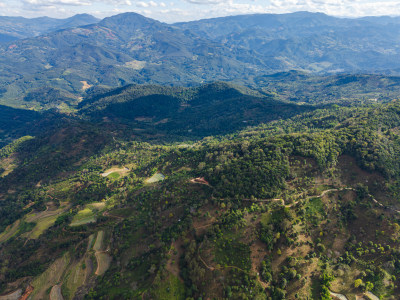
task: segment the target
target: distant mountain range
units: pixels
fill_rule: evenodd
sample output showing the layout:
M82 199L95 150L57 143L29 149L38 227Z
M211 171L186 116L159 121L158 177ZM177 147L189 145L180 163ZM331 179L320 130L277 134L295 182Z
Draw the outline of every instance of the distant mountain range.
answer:
M96 23L100 20L88 14L80 14L64 19L58 19L47 17L42 17L30 19L21 17L16 17L0 16L0 43L5 43L24 38L34 37L40 35L45 34L50 32L67 28L76 27Z
M123 86L130 83L143 84L192 85L220 80L255 86L258 77L283 71L296 70L318 74L343 73L377 73L395 75L400 74L400 18L382 17L372 17L357 19L347 19L337 18L318 13L299 12L290 14L275 15L271 14L246 15L203 20L169 25L134 13L126 13L107 18L99 22L90 15L79 15L66 20L43 19L49 21L39 29L27 23L36 24L37 19L16 22L8 21L7 26L3 25L7 17L0 19L0 31L5 32L25 32L16 38L29 37L3 44L0 48L0 104L38 109L53 107L64 109L75 105L93 89Z

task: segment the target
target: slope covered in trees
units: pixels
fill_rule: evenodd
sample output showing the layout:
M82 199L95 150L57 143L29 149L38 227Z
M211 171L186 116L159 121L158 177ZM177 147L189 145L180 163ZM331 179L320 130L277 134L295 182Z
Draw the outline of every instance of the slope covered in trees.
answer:
M345 294L350 299L369 290L383 299L396 299L400 294L398 287L400 216L398 210L400 167L398 160L399 152L400 101L383 104L366 104L355 107L328 106L303 112L284 119L268 121L258 126L245 128L227 135L177 143L139 142L123 122L107 126L97 120L106 117L111 118L121 111L109 110L110 104L143 103L138 100L148 97L146 88L128 87L116 93L87 100L82 106L86 120L70 120L60 124L49 132L32 138L20 140L3 149L0 156L2 168L12 165L0 180L1 201L0 248L0 287L3 294L32 285L34 300L46 296L58 284L65 299L184 299L188 298L271 299L330 299L330 291ZM215 89L222 87L217 84L203 89L181 89L159 88L172 103L212 103L205 92L213 91L214 99L218 99ZM260 101L275 101L253 93L224 87L223 95ZM149 110L156 116L160 107L159 103L154 107L145 105L141 114ZM159 174L155 183L147 181L155 174Z

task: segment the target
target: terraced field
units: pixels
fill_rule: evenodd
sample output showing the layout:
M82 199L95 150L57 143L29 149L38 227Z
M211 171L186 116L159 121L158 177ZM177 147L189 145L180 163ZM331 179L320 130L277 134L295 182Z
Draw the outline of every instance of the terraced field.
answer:
M15 221L12 225L8 226L4 232L0 234L0 243L2 243L6 241L12 237L17 233L20 224L20 220Z

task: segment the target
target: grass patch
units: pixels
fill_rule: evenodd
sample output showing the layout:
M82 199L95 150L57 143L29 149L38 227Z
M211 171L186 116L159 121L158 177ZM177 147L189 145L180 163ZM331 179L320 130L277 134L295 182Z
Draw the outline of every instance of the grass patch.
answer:
M118 172L114 172L112 173L107 176L108 178L116 180L120 178L120 174Z
M270 223L271 219L271 213L269 212L264 212L266 213L262 213L261 216L260 221L263 226L267 226Z
M324 204L321 198L311 198L305 206L305 211L306 219L313 223L316 223L322 218L320 217L325 215Z
M95 203L87 204L84 209L79 211L74 217L70 225L71 226L78 226L90 223L93 223L97 220L96 216L98 212L105 208L105 203L103 202L97 202Z
M33 229L29 236L30 239L36 239L45 231L54 224L56 220L58 217L58 215L53 215L55 216L51 216L43 218L39 220L38 221L36 225Z
M77 213L74 217L70 225L71 226L78 226L90 223L92 223L96 222L96 220L95 213L89 208L85 208Z

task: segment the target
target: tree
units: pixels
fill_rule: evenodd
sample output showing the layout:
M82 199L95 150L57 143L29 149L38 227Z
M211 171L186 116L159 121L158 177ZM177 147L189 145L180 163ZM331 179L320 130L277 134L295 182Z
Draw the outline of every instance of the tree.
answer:
M354 287L357 288L363 285L363 283L362 279L356 279L354 283Z
M369 291L373 290L374 286L374 284L368 281L365 283L365 291Z

